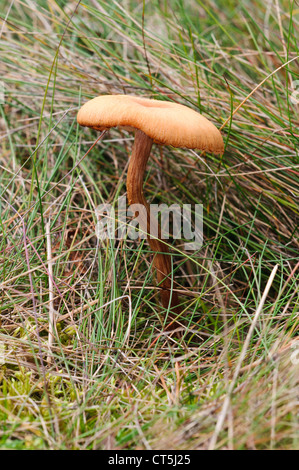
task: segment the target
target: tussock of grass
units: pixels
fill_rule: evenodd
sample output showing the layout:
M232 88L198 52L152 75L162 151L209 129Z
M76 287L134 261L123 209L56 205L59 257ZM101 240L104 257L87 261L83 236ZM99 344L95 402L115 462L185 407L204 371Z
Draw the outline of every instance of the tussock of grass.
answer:
M94 0L80 2L2 2L0 26L1 79L5 89L4 103L0 105L0 296L1 300L0 351L5 360L0 369L0 448L105 449L199 449L203 448L266 449L298 448L298 204L298 104L295 99L298 76L298 9L295 2L213 2L190 1L148 2L109 2ZM99 242L95 235L97 219L95 208L104 201L116 205L118 196L125 194L125 175L133 138L125 132L111 130L92 147L99 133L77 127L76 114L81 102L103 93L127 93L180 102L198 110L221 128L227 146L223 156L201 155L193 151L154 147L148 168L145 190L148 200L157 203L204 204L204 246L197 252L185 252L183 242L171 243L176 280L184 308L181 340L161 335L165 314L160 306L151 268L151 254L147 244L129 240ZM49 350L49 318L56 318L55 338ZM255 329L249 329L257 312ZM48 272L53 270L53 287ZM260 304L267 285L267 297Z

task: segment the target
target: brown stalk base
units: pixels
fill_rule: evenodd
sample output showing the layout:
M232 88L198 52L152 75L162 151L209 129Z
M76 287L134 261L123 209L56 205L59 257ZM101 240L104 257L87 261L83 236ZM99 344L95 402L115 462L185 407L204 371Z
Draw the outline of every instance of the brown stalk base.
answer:
M143 187L144 175L148 159L152 148L153 140L141 131L136 129L134 145L128 168L127 183L127 193L129 204L142 204L146 209L146 215L143 219L143 213L139 211L139 219L141 219L140 228L148 234L151 233L150 226L150 211L149 206L143 194ZM149 234L147 237L150 247L155 254L153 260L153 264L156 270L157 281L161 289L161 300L162 304L165 309L171 308L168 316L169 320L166 327L167 332L182 327L175 319L181 310L178 306L179 301L177 293L174 291L171 292L172 284L172 273L171 262L168 248L166 244L160 239L149 238ZM161 239L161 230L158 221L151 221L153 229L153 223L156 223L156 232Z

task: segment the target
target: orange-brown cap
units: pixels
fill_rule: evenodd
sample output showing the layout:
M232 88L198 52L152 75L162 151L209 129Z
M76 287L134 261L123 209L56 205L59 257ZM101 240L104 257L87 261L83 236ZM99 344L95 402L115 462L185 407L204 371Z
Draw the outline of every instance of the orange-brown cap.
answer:
M84 104L79 111L77 116L77 120L80 125L89 127L101 130L113 127L135 128L140 130L153 139L155 143L170 145L174 147L198 149L216 153L222 153L224 149L223 139L219 130L207 119L197 112L183 105L170 102L125 95L104 95L95 98Z

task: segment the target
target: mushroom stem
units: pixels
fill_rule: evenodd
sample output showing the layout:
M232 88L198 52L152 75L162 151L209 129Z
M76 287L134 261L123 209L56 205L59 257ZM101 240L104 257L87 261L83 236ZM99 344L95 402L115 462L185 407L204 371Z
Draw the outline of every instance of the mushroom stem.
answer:
M156 270L157 281L161 289L161 300L162 304L165 309L171 308L169 315L172 321L165 329L171 330L180 326L175 320L176 315L180 314L178 295L174 290L171 291L173 278L171 266L171 259L167 245L161 239L161 228L157 220L150 220L150 208L143 194L143 187L144 175L148 159L152 148L153 140L140 130L136 130L133 149L129 164L127 178L127 193L129 204L138 204L143 205L146 209L146 219L140 210L139 214L140 228L147 233L147 237L150 247L154 253L153 264ZM158 235L158 239L150 237L151 229L156 223L155 231Z

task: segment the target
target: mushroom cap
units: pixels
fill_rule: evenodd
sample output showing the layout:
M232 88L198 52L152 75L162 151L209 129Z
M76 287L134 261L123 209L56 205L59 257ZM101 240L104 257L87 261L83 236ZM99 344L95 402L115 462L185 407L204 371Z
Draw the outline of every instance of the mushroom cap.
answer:
M90 127L99 130L115 127L121 127L137 129L141 130L158 144L164 144L179 148L184 148L199 149L217 153L222 153L224 149L223 139L219 130L210 121L200 114L192 109L180 104L170 102L144 98L127 95L104 95L95 98L85 103L78 112L77 120L80 125Z

